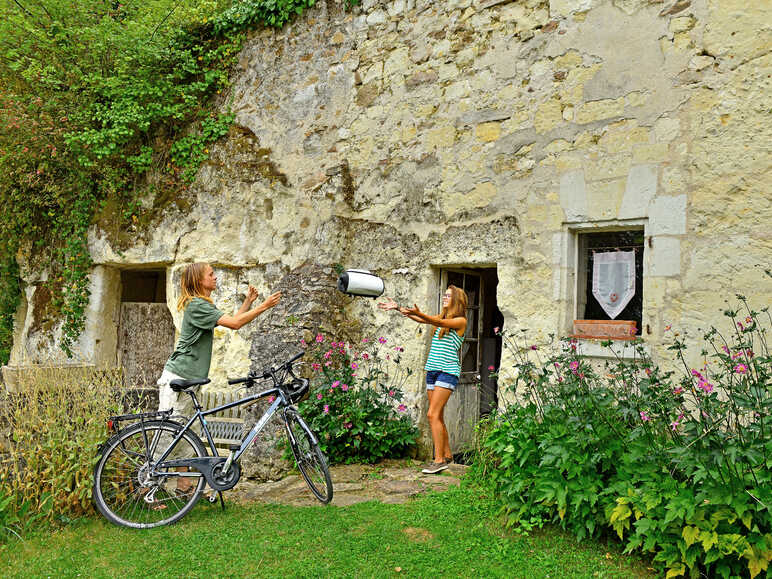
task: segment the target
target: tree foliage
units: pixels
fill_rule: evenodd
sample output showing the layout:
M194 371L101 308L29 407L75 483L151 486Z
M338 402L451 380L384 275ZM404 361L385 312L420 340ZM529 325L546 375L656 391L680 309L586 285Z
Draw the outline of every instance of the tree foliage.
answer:
M152 218L163 209L157 201L182 196L206 155L208 145L226 133L233 116L215 112L215 101L228 87L228 72L249 28L261 25L280 26L315 0L91 0L87 2L63 2L59 0L0 0L0 198L7 216L0 224L0 293L4 297L0 307L0 361L6 361L19 294L16 259L18 251L47 271L53 310L63 318L61 345L68 354L82 329L88 300L88 273L92 265L87 246L87 232L100 214L123 230Z

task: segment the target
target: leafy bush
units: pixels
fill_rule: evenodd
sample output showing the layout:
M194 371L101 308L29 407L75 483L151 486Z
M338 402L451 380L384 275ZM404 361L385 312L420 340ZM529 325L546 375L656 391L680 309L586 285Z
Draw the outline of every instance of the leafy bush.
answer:
M400 366L401 347L387 348L385 338L363 341L361 349L355 350L353 345L328 339L320 334L307 350L314 374L310 396L299 405L299 409L319 438L322 449L331 463L374 462L384 458L402 456L417 439L418 432L406 412L407 408L401 402L403 398L402 387L411 371Z
M675 334L670 348L683 372L664 371L652 364L639 341L635 345L637 356L631 360L617 359L601 367L578 354L576 341L568 340L545 354L522 339L505 336L505 344L515 356L517 376L511 386L524 402L508 409L485 425L485 436L476 470L489 477L512 524L525 531L553 522L581 537L615 532L628 551L641 550L652 555L654 563L667 570L667 576L755 576L767 569L772 558L772 425L770 420L772 407L772 363L767 338L771 320L766 307L761 313L749 309L743 296L738 296L745 311L726 310L733 328L728 338L712 327L703 337L702 367L692 369L687 363L685 338Z
M109 416L122 413L123 401L120 370L111 371L76 368L42 368L20 376L17 392L0 396L0 434L5 440L0 448L6 447L0 455L0 523L10 528L25 527L31 520L62 521L92 512L92 475L97 456L97 448L107 437L106 421Z

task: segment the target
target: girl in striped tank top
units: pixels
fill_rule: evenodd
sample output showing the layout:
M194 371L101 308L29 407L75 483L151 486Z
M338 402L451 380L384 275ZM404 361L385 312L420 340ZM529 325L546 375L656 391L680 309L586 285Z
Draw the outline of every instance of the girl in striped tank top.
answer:
M460 361L460 351L467 322L466 317L467 296L463 290L450 284L443 297L442 309L439 315L433 316L421 312L416 304L411 308L400 307L390 298L378 304L379 308L385 310L395 310L416 322L436 326L425 367L427 373L426 382L429 405L428 416L434 447L434 460L423 468L422 473L434 474L446 469L452 461L452 454L449 444L448 432L444 420L444 408L458 382L461 368Z

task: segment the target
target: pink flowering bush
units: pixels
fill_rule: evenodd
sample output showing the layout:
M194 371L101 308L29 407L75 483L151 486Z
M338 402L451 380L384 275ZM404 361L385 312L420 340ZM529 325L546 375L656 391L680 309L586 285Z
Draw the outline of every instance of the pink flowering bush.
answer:
M602 367L579 355L575 339L553 343L551 351L531 348L525 335L504 335L504 345L517 358L516 377L510 385L524 402L490 419L475 469L492 484L512 524L525 531L553 522L581 537L615 534L628 552L643 551L667 576L765 576L772 561L772 365L768 341L772 320L766 307L760 313L749 308L743 296L738 296L743 311L729 310L723 313L732 321L728 336L711 327L702 337L699 368L688 364L687 338L674 333L670 347L679 371L665 371L653 364L640 341L635 342L635 359L613 359Z
M320 334L307 347L306 359L311 361L312 379L312 394L299 405L301 412L319 438L322 449L331 463L374 462L384 458L403 456L409 447L415 443L418 432L407 412L407 407L402 403L404 383L412 372L400 366L402 347L389 347L387 338L365 339L359 344L344 343Z

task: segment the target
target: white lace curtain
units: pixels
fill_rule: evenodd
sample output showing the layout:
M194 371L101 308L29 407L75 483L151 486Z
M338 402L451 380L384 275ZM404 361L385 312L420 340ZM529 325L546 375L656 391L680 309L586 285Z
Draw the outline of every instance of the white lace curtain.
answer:
M635 294L635 251L618 251L614 252L595 253L593 257L593 267L592 290L593 295L598 302L611 319L615 319L625 308Z

